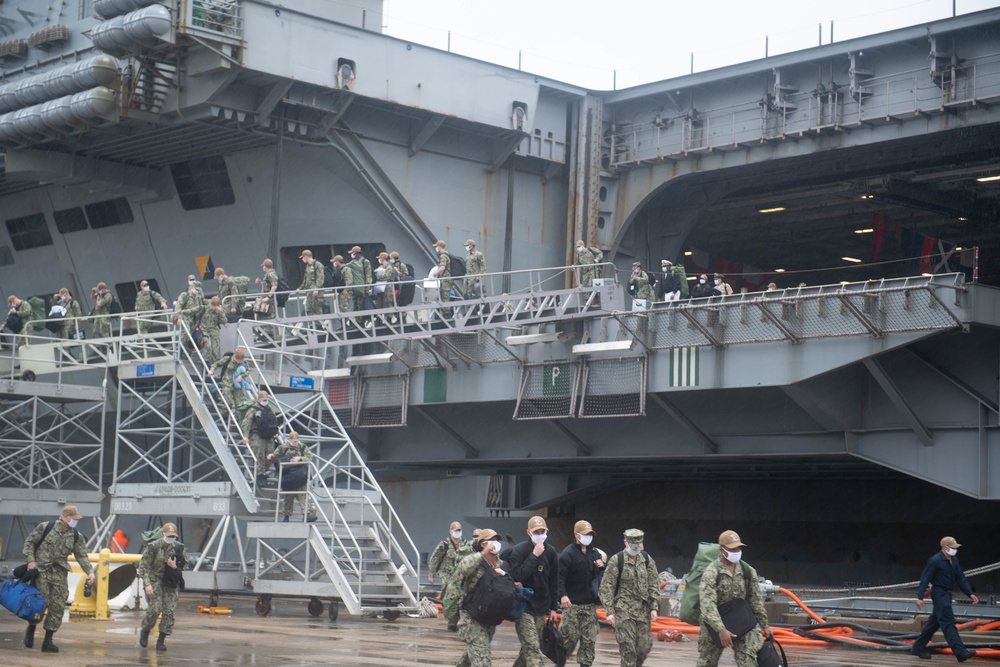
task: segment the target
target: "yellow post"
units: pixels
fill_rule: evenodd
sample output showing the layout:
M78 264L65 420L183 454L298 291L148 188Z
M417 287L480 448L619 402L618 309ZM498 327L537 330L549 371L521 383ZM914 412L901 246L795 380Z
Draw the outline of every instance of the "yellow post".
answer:
M101 550L99 554L88 554L89 561L95 564L95 589L89 597L84 597L83 590L87 578L82 577L78 583L70 611L71 617L84 618L93 618L97 620L106 620L110 619L109 592L109 577L112 563L135 563L139 561L141 556L137 554L113 554L106 548ZM82 569L76 562L72 554L69 558L73 572L82 573Z

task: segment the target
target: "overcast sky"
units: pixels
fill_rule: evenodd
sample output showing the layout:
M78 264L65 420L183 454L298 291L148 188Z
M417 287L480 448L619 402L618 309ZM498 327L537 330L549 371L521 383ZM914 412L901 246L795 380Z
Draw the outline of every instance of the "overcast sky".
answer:
M832 20L834 42L952 16L953 4L959 15L1000 5L1000 0L770 0L754 2L730 0L604 0L385 0L385 31L390 35L446 50L449 41L454 52L516 68L520 57L523 70L594 89L621 88L689 73L693 51L696 72L765 56L765 35L770 56L810 47L829 42Z

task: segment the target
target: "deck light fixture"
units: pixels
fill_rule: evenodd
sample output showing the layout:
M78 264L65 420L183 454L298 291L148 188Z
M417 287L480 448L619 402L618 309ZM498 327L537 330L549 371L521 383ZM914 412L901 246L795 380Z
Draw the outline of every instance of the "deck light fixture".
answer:
M776 205L772 207L759 209L758 212L763 214L767 213L771 213L784 211L787 209L781 205Z
M862 229L858 229L854 230L854 234L859 234L873 233L875 229L871 228L864 228Z
M372 365L390 363L394 357L392 352L365 355L361 355L349 357L344 362L349 366Z
M635 338L627 340L578 344L573 346L572 350L573 354L580 355L585 355L609 352L627 352L632 350L635 344Z
M853 263L861 263L862 261L863 260L851 257L845 256L841 258L843 259L842 260Z
M977 178L976 181L983 183L1000 181L1000 175L992 175L994 176L989 176Z

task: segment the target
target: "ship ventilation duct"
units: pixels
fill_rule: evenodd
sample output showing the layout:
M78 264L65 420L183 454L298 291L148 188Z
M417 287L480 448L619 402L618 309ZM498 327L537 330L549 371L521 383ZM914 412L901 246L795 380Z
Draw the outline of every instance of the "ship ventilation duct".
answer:
M117 97L115 91L103 86L99 86L94 88L8 113L0 116L0 143L32 143L55 135L55 133L68 131L82 122L112 116L117 108Z
M117 61L109 55L103 55L65 66L12 83L0 86L0 113L12 111L64 96L102 86L110 86L118 80L119 72Z
M96 0L94 7L95 12L103 19L108 19L135 11L153 4L157 1L155 0Z
M172 19L169 9L160 4L154 4L127 14L117 16L94 27L90 36L95 46L107 53L120 56L138 48L157 45L157 37L167 34L172 29Z

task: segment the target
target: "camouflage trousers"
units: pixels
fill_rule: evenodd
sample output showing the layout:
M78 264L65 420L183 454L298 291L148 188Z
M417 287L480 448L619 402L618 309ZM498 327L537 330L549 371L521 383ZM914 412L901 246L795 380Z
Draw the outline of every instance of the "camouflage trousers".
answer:
M69 594L67 577L69 573L64 569L59 567L43 568L39 567L39 575L34 584L46 601L47 609L43 625L45 630L55 632L60 628Z
M352 312L353 300L347 291L345 290L338 295L338 302L339 312Z
M325 299L325 295L321 292L318 296L313 297L311 290L306 297L305 302L305 315L322 315L323 304Z
M473 620L467 611L463 609L459 614L458 628L460 635L467 647L455 667L492 667L490 645L496 629L495 626L489 626L483 625Z
M592 267L590 268L585 268L580 271L580 285L584 287L591 287L593 284L593 280L598 277L598 271L597 267Z
M159 634L167 636L171 635L175 619L174 615L179 595L178 588L164 586L161 580L152 581L153 591L153 597L147 600L148 606L142 625L143 630L152 630L157 620L160 615Z
M755 629L742 637L734 640L733 647L737 667L757 667L757 654L763 643L761 632ZM716 667L724 650L713 641L704 624L702 623L698 640L698 659L695 667Z
M294 510L294 503L298 501L299 506L302 511L303 515L308 515L310 510L308 499L303 486L301 493L287 492L283 493L282 504L282 514L288 516L292 514Z
M615 619L614 631L616 640L619 645L620 661L621 667L641 667L652 648L651 624L648 616L644 619L637 620L631 619Z
M563 641L567 656L571 655L579 642L579 650L577 654L577 662L581 665L593 665L595 660L595 649L596 639L599 633L599 625L596 612L597 604L575 604L563 611L559 627L563 637Z
M540 645L541 635L545 624L546 616L534 616L525 612L516 623L516 631L520 644L520 651L517 658L513 663L513 667L542 667L548 662L541 652Z
M213 334L208 334L204 336L205 346L201 351L203 357L207 365L210 366L218 360L220 356L220 336L217 331Z
M273 453L275 448L273 440L261 437L256 430L249 435L249 444L256 460L257 465L256 470L256 475L262 476L274 465L267 460L267 456Z
M103 338L111 336L111 318L104 316L93 318L93 338Z

